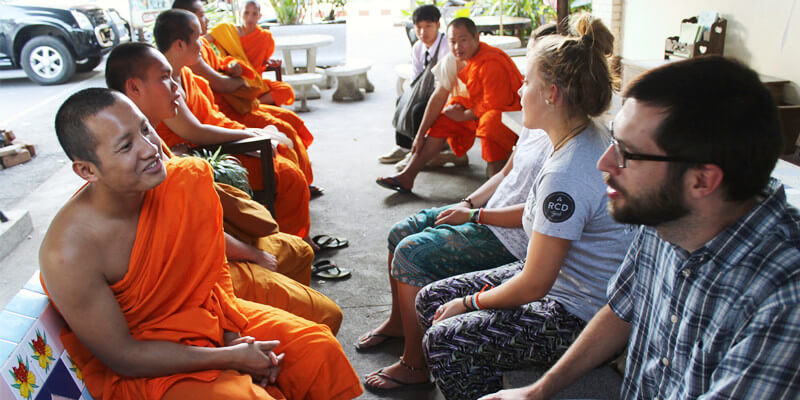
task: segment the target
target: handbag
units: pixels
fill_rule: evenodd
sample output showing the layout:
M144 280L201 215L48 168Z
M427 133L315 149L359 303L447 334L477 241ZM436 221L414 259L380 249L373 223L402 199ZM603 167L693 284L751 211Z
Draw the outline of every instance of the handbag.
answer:
M438 58L439 48L444 40L444 35L440 33L440 38L432 57L428 64L420 74L411 82L409 90L404 91L398 100L392 123L396 131L402 135L412 139L416 136L414 116L411 110L414 105L421 102L426 103L432 94L435 88L435 78L432 72L432 68L437 64Z

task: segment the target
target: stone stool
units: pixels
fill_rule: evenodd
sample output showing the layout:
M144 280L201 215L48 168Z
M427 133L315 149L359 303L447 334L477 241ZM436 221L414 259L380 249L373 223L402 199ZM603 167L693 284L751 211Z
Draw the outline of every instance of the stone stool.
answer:
M374 87L367 79L367 72L371 67L371 63L364 61L358 61L356 62L349 62L343 65L329 68L326 71L326 75L337 78L337 86L335 91L332 96L333 101L341 101L347 98L355 100L363 100L364 96L359 89L363 87L368 94L374 91Z
M298 74L283 74L283 81L291 85L295 92L296 96L299 96L301 102L300 106L295 105L295 112L307 112L311 110L307 107L306 89L312 85L323 82L326 78L322 74L314 73L302 73Z
M411 76L413 72L413 68L411 64L407 63L408 64L400 64L395 66L394 71L397 76L396 89L398 96L402 95L406 87L406 83L410 82Z

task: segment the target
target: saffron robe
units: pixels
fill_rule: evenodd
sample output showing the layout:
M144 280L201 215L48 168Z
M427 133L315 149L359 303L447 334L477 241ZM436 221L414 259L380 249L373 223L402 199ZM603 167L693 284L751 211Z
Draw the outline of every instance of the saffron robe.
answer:
M275 218L278 222L282 232L296 235L302 238L308 236L310 229L310 216L309 209L310 193L305 175L297 166L297 157L293 151L285 146L278 145L278 155L274 158L275 182L276 191L275 202ZM230 119L218 110L212 100L207 96L211 94L207 81L193 74L188 67L184 67L181 72L182 85L186 95L185 102L188 107L201 123L232 129L246 129L244 125ZM239 160L248 171L249 181L254 190L263 190L263 181L259 159L251 156L238 156ZM171 147L183 143L190 143L170 130L162 121L155 129L167 146Z
M466 84L468 96L452 96L448 104L460 104L472 110L477 120L457 122L442 114L437 119L428 131L426 135L447 139L456 156L463 156L472 146L476 137L481 138L482 158L488 162L501 161L508 158L518 137L502 123L501 116L503 111L519 111L521 107L518 90L522 85L522 75L508 55L501 50L481 42L478 51L458 74L458 79Z
M298 159L298 165L305 174L310 185L313 181L313 174L310 161L307 153L307 149L313 141L313 136L306 126L303 120L292 111L278 106L261 104L257 101L257 96L251 97L252 103L250 107L240 111L230 99L229 95L214 91L209 98L213 97L218 109L231 119L253 128L262 128L268 125L274 125L278 130L286 135L294 144L293 149ZM201 52L204 61L214 70L225 73L231 57L221 58L205 38L201 38L202 45Z
M295 97L294 93L290 85L284 82L267 80L262 78L262 74L266 70L269 60L275 49L275 43L270 32L259 27L253 32L240 37L237 27L232 24L228 23L219 23L208 33L213 37L222 56L230 56L237 60L242 66L243 71L242 76L247 86L260 96L266 93L270 93L276 105L293 104ZM239 108L240 112L245 110Z
M160 340L202 347L218 347L223 345L223 331L237 332L263 340L280 340L281 344L273 351L286 354L275 390L291 399L352 399L362 392L358 378L340 346L327 326L316 324L278 309L238 299L234 296L225 254L222 209L213 186L213 173L208 163L197 158L174 158L166 162L167 178L161 184L145 193L140 213L128 271L121 280L109 285L123 312L132 336L138 340ZM90 353L67 327L61 336L64 346L81 370L90 393L97 399L161 399L174 385L186 380L205 382L211 390L222 371L209 370L146 378L131 378L118 375ZM237 391L253 391L251 382L241 381Z
M276 307L311 321L329 326L335 336L342 322L342 312L336 303L321 293L309 287L311 274L311 264L314 258L314 252L305 241L296 236L277 232L278 225L264 206L252 200L242 191L231 186L215 183L223 210L224 231L239 240L275 256L277 260L277 268L275 272L266 269L259 265L244 261L229 261L231 278L235 295L239 298Z

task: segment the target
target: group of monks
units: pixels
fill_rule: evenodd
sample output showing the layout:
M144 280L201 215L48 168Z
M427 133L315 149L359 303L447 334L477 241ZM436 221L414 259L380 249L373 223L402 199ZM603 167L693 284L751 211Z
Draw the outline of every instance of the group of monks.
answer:
M262 78L275 45L270 33L257 26L260 12L258 1L246 1L242 26L221 23L209 32L201 0L175 0L172 9L159 14L154 29L155 47L141 43L126 43L114 49L106 62L106 89L86 89L71 96L58 110L55 131L77 174L87 182L57 214L40 248L41 282L68 325L61 340L80 369L92 395L98 399L272 398L277 399L352 399L362 394L362 385L335 337L343 317L338 305L309 286L314 249L310 239L309 200L315 187L307 150L314 138L298 115L280 106L293 103L295 95L287 84ZM234 187L216 183L208 162L176 155L194 146L227 142L267 134L272 140L276 193L274 214ZM474 121L461 127L483 138L495 123L495 112L478 100L454 99L474 108ZM263 188L259 157L240 156L254 190ZM477 44L468 53L455 49L460 62L477 55L492 61L493 51ZM450 141L455 151L467 151L468 133L458 131ZM492 161L506 159L505 148L514 145L502 142L500 152L490 151ZM467 80L469 95L479 89ZM489 73L476 64L474 74ZM427 126L434 125L435 118L426 116Z

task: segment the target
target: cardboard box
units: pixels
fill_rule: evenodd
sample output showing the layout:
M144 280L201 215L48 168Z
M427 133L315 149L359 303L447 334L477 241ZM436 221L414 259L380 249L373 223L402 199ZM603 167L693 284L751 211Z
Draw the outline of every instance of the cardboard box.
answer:
M26 150L24 144L13 144L0 148L0 157L3 157L17 154L24 150Z
M16 137L13 132L14 131L6 130L0 130L1 131L6 143L12 143L16 138Z
M19 139L15 139L12 144L17 145L17 144L22 145L29 151L32 157L36 156L36 152L35 145L31 144L30 144Z
M27 149L23 148L21 151L15 154L0 157L0 162L5 168L9 168L13 166L21 164L31 160L31 154Z

